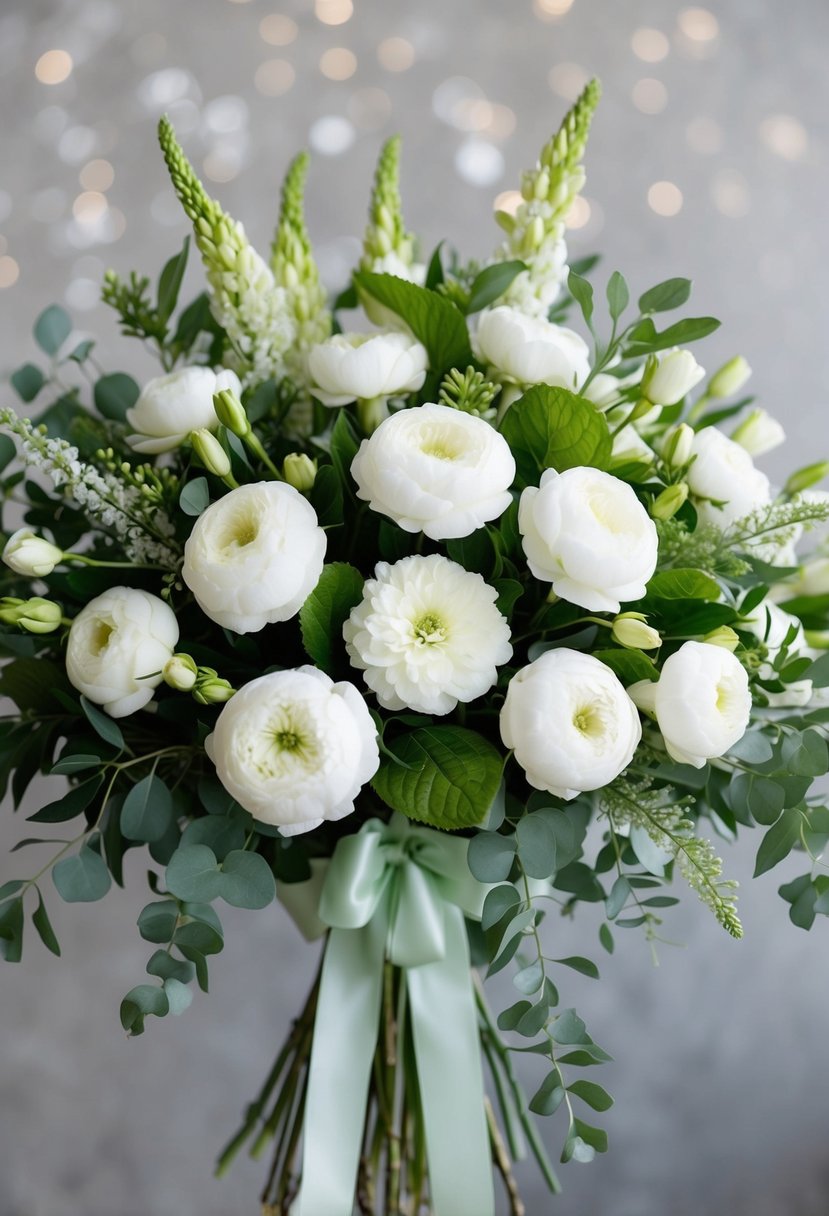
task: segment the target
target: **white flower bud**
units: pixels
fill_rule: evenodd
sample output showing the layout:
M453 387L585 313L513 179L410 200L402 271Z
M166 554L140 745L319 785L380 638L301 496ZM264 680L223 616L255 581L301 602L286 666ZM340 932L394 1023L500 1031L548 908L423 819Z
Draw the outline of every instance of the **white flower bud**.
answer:
M661 646L662 640L658 631L646 623L646 617L640 613L630 612L618 615L613 621L611 635L616 642L628 648L645 650L656 649Z
M651 504L649 511L652 518L664 521L672 518L681 508L688 498L689 490L688 486L685 482L681 482L664 489Z
M251 425L245 410L237 394L231 389L224 389L214 394L213 400L214 410L219 422L238 437L243 438L251 433Z
M642 383L642 393L652 404L665 406L674 404L681 400L703 379L705 372L689 351L677 349L668 352L660 358L656 364L647 368Z
M732 433L731 438L746 450L753 458L766 454L784 442L786 437L784 429L780 423L763 409L758 408L751 411Z
M751 375L751 368L743 356L735 356L716 372L709 383L707 392L709 397L715 399L722 399L736 394L746 383Z
M789 496L801 493L825 478L829 473L829 461L820 461L796 471L789 478L786 483L785 491Z
M208 429L200 429L192 432L190 438L193 449L200 461L207 471L221 478L225 478L231 473L231 463L228 455L216 437Z
M739 644L739 638L736 632L729 626L723 625L703 636L702 641L708 644L723 647L733 653L737 648Z
M43 578L50 575L63 558L63 551L28 528L23 528L16 531L7 541L2 554L3 561L16 573L22 576L32 578Z
M283 463L282 472L285 481L301 493L307 493L313 486L316 478L317 468L317 462L304 453L289 453L285 458Z
M684 422L667 432L663 446L663 456L667 464L672 467L680 468L686 465L691 458L692 454L695 433L691 427Z
M192 690L196 683L198 669L197 665L190 655L183 653L175 653L167 662L162 671L163 681L176 691L187 692Z

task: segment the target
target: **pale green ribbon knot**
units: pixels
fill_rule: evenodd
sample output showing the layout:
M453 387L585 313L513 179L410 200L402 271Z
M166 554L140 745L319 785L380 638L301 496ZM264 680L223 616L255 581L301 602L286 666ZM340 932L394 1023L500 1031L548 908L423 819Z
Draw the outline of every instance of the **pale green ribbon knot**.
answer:
M326 869L317 871L310 882L281 887L279 895L306 936L313 937L330 928L321 977L305 1111L302 1183L295 1216L352 1216L371 1070L377 1043L385 959L404 969L425 1124L432 1207L435 1216L494 1216L494 1199L477 1016L464 916L479 919L488 888L473 878L467 866L467 840L413 824L397 814L389 824L372 819L356 834L340 840Z

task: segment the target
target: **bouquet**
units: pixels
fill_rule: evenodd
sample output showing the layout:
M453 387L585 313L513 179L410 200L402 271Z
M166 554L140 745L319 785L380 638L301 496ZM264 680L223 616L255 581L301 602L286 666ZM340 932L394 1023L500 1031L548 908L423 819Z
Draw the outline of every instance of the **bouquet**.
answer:
M711 317L661 318L686 306L692 284L676 277L645 291L632 306L624 276L612 272L600 302L589 279L598 259L568 263L563 222L584 181L583 154L600 89L591 82L521 183L521 205L498 218L502 242L482 264L437 250L423 263L402 218L396 139L379 156L362 256L348 288L330 305L316 268L303 215L304 155L290 166L268 261L200 183L164 118L160 146L206 272L207 290L179 309L189 243L163 267L156 289L142 273L105 275L103 298L161 366L145 384L99 366L92 339L78 340L63 309L49 307L34 325L43 365L24 364L10 379L26 410L0 409L3 496L17 526L5 540L0 690L15 706L0 729L3 780L18 805L38 772L68 777L67 793L28 816L38 835L21 840L0 897L0 946L6 959L20 961L26 916L49 950L60 952L47 909L52 887L67 902L100 900L122 882L125 851L146 850L149 897L137 925L148 946L147 972L121 1002L123 1029L139 1036L152 1018L183 1014L224 944L220 905L263 910L277 897L308 940L325 942L315 985L217 1169L222 1174L242 1147L274 1155L261 1203L266 1214L492 1216L499 1174L513 1215L524 1212L512 1162L532 1153L553 1193L559 1185L536 1120L556 1116L562 1161L588 1162L608 1144L596 1117L612 1103L593 1070L610 1058L566 1000L568 968L598 979L596 959L551 955L543 921L555 916L560 937L580 903L603 905L597 953L631 930L658 942L674 879L688 885L731 936L742 935L734 888L712 843L758 827L757 875L798 851L804 872L779 890L800 928L829 911L829 879L820 860L829 839L829 812L811 787L828 769L829 551L798 552L801 536L829 520L829 496L812 489L829 471L826 461L795 472L779 491L753 461L784 439L782 426L742 394L751 369L737 356L709 377L687 347L718 327ZM514 965L515 1001L494 1013L480 979ZM538 1080L526 1096L515 1074L516 1052L534 1056ZM342 330L343 316L362 308L359 330Z

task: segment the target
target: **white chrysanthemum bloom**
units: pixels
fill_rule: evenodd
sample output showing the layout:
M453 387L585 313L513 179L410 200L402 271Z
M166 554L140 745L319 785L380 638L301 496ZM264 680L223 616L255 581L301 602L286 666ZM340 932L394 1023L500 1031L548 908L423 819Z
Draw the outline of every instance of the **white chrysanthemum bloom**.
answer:
M424 383L429 357L424 346L409 335L398 331L386 331L377 333L360 333L337 334L311 348L308 357L308 367L312 382L311 393L325 405L338 406L357 400L372 400L417 391Z
M63 551L57 546L39 536L29 528L22 528L14 532L6 543L2 553L2 561L20 576L32 578L44 578L53 572L56 565L60 563L63 557Z
M262 482L245 485L230 492L210 506L197 520L185 546L182 576L204 614L219 625L239 633L256 632L268 624L292 618L318 582L323 566L327 540L311 504L296 490L285 482Z
M490 424L474 416L444 405L427 404L399 411L383 421L370 438L363 441L350 467L359 498L370 503L371 509L391 518L407 532L422 531L433 540L465 537L504 512L511 503L509 488L515 476L515 462L506 440Z
M690 351L676 348L660 356L645 372L642 382L642 395L655 405L665 406L672 405L683 399L705 376L705 370L698 364Z
M213 395L223 390L230 390L237 394L241 393L241 384L234 371L226 369L215 372L209 367L191 366L151 379L144 387L135 405L126 412L126 420L136 433L127 437L127 441L134 450L143 454L157 454L171 450L183 442L193 430L203 429L214 430L219 426L213 404Z
M608 785L629 765L641 737L639 713L616 675L595 657L564 648L548 651L517 673L510 682L500 717L501 736L505 746L513 750L531 785L569 800L581 793Z
M775 680L773 664L785 644L788 659L794 659L805 654L807 650L807 641L801 621L769 599L764 599L742 622L740 627L745 628L766 644L768 651L768 660L762 664L759 674L765 680ZM797 707L807 705L812 700L813 687L811 679L802 679L786 685L784 691L766 693L770 706L776 708Z
M669 755L678 762L701 768L707 761L724 755L744 734L749 722L752 700L746 671L729 649L701 642L687 641L664 662L658 682L642 681L631 686L627 691L641 709L654 714Z
M511 659L510 628L496 606L497 592L476 573L471 573L442 555L410 556L390 565L381 561L376 567L375 578L366 581L362 601L352 611L342 630L352 664L365 672L364 679L385 709L396 710L406 708L441 716L452 711L458 702L467 703L487 692L497 681L497 667Z
M119 586L110 589L89 602L72 622L67 643L66 668L70 683L91 701L102 706L114 718L126 717L147 705L162 678L162 671L173 653L180 635L175 614L163 600L142 590Z
M338 820L351 812L360 789L371 779L379 765L377 731L361 693L349 682L335 683L317 667L305 666L262 676L243 686L223 708L205 747L225 788L254 818L278 827L284 837L313 830L326 820Z
M499 306L482 313L476 335L477 350L482 361L494 368L497 378L523 385L545 384L575 390L587 379L590 371L590 351L584 340L572 330L555 324L541 317L532 317L513 307Z
M723 528L770 502L771 492L769 480L764 473L756 468L747 450L712 426L697 432L693 446L694 460L688 472L687 481L700 517Z
M579 466L560 473L548 468L542 475L539 488L527 487L520 496L519 527L530 570L536 578L552 583L552 591L559 597L592 611L618 612L621 604L642 598L656 567L658 542L655 525L629 485L610 474L590 467Z
M785 430L780 422L763 409L758 408L750 411L731 435L732 440L744 448L753 458L766 454L782 444L786 438Z

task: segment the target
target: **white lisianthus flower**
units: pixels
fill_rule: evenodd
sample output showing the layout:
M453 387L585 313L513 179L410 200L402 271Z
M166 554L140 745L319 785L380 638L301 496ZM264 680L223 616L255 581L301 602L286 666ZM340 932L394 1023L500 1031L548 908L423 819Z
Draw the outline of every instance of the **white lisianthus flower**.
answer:
M370 503L371 509L389 517L407 532L422 531L433 540L465 537L504 512L511 503L509 488L515 476L515 462L506 440L490 424L474 416L444 405L427 404L399 411L382 422L370 438L363 441L350 467L359 498Z
M664 662L658 682L642 681L631 686L627 691L641 709L654 714L668 753L677 762L700 768L709 760L723 756L743 736L748 725L752 703L747 674L737 658L727 648L702 642L687 641Z
M770 483L766 475L756 468L750 455L745 449L712 426L697 432L693 445L694 460L688 472L687 480L699 514L703 520L714 523L723 528L771 501Z
M511 381L521 385L545 384L575 390L587 379L590 371L590 355L588 346L576 332L538 317L528 316L516 308L503 305L486 311L481 315L476 336L477 351L482 361L495 369L498 379Z
M548 651L517 673L510 682L500 717L500 731L505 746L513 750L531 785L568 800L582 792L597 789L611 783L630 763L642 735L638 711L615 674L595 657L564 648Z
M786 438L785 430L779 421L774 418L763 409L758 408L751 411L732 433L731 439L740 445L753 457L764 455L782 444Z
M238 395L242 392L239 377L231 370L225 369L216 373L210 367L190 366L152 379L144 387L135 405L126 412L126 420L136 433L128 436L127 441L134 450L143 454L157 454L169 451L181 444L193 430L204 429L215 430L219 424L213 405L213 395L223 390L229 390Z
M39 536L29 528L21 528L14 532L7 541L2 553L2 561L19 575L31 578L46 578L63 559L63 551L57 546Z
M362 601L352 611L342 630L352 665L364 671L366 682L385 709L396 710L405 708L436 715L448 714L459 702L468 703L488 691L497 682L497 666L507 662L512 654L509 625L496 606L497 592L476 573L470 573L448 558L437 555L407 557L392 565L382 562L376 566L375 577L366 581Z
M705 370L696 361L690 351L679 349L675 349L665 353L650 367L646 369L641 386L643 396L655 405L666 406L675 404L687 395L705 376Z
M142 590L119 586L108 590L88 603L72 622L67 643L66 668L70 683L91 701L102 706L114 718L124 717L137 711L149 703L178 641L179 629L175 614L163 600Z
M223 708L205 747L225 788L254 818L278 827L284 837L314 830L326 820L338 820L353 811L355 797L378 769L379 755L376 729L363 697L351 682L335 683L316 667L306 666L264 675L243 686Z
M539 488L527 487L520 496L519 526L529 567L536 579L552 583L552 591L561 598L592 611L618 612L621 603L641 599L656 567L658 540L655 525L629 485L603 471L581 466L559 473L549 468L542 475Z
M808 645L801 621L768 599L764 599L742 622L740 627L745 628L766 644L768 651L768 660L762 664L759 673L762 679L771 681L777 678L773 665L784 645L788 659L794 659L805 654ZM783 691L765 693L772 708L796 707L808 705L812 698L813 687L811 679L802 679L787 684Z
M311 393L326 406L339 406L358 400L372 400L416 391L422 387L428 364L428 356L425 347L408 334L397 331L338 334L312 347L308 356L308 367L312 382Z
M261 630L266 624L284 621L295 615L318 581L323 567L327 539L311 504L287 482L261 482L238 487L211 505L197 520L185 546L182 576L202 611L217 624L242 634Z

